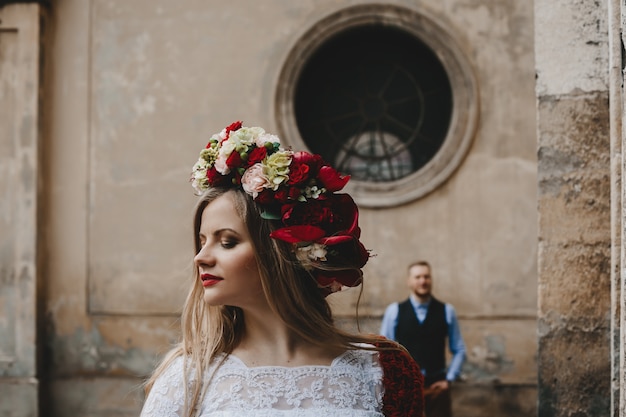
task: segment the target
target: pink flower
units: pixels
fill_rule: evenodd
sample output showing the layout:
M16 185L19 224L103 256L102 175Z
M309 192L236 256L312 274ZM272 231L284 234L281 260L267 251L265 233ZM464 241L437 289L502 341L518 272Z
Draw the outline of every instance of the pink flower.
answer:
M227 175L230 173L230 169L227 164L227 162L228 156L225 155L220 153L220 154L215 161L214 166L217 171L223 175Z
M260 163L256 163L245 171L241 179L242 188L243 188L245 192L252 196L253 198L257 197L259 193L270 186L270 182L263 172L263 167Z

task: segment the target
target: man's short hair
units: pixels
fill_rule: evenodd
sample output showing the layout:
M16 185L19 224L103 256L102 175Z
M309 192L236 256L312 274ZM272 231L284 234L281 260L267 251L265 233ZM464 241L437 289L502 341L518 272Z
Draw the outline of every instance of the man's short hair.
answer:
M427 261L423 260L419 260L412 263L407 267L407 270L409 270L415 266L425 266L427 267L432 271L431 265Z

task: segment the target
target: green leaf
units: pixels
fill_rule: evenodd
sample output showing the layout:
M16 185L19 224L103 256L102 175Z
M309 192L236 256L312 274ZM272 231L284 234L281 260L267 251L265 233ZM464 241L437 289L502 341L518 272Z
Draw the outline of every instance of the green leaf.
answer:
M281 218L280 215L279 215L275 213L263 210L261 213L261 217L264 219L269 220L278 220Z

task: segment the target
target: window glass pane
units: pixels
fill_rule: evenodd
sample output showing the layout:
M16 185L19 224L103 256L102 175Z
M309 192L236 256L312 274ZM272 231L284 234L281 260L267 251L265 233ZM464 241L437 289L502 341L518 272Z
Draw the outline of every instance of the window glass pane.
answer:
M354 179L373 182L385 182L398 180L420 169L438 152L446 136L452 112L452 92L448 77L436 54L414 36L396 28L376 25L368 25L342 32L325 42L312 56L304 67L296 86L295 105L296 123L305 142L313 152L321 154L326 160L335 162L340 170L352 175Z

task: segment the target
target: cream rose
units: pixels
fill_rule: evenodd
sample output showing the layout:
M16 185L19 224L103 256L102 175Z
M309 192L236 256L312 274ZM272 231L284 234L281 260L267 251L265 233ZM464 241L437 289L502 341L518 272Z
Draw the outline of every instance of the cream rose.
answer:
M260 163L256 163L245 171L241 179L242 188L243 188L245 192L255 198L259 195L257 194L270 186L270 182L264 173L263 167Z
M267 178L271 184L270 188L277 190L281 183L288 181L289 167L292 160L292 154L288 151L279 151L266 158L265 163Z

